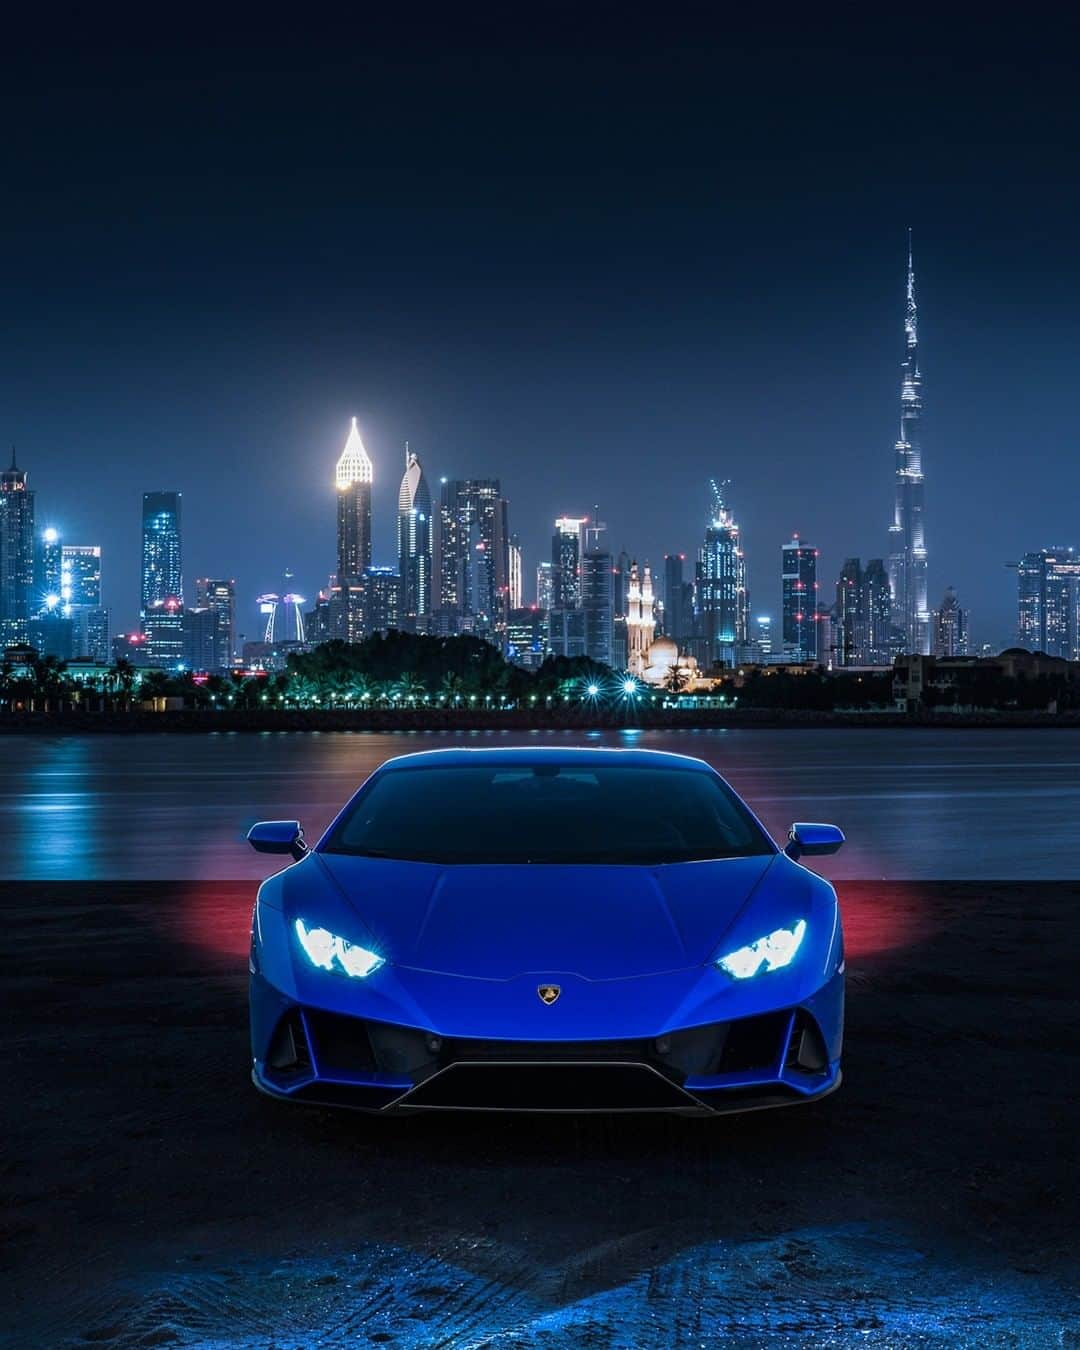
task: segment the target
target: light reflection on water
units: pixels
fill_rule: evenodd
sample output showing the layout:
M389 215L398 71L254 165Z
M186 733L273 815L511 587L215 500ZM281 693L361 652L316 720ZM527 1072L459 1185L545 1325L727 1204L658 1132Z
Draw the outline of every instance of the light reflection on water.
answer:
M351 792L384 758L421 749L511 744L626 744L698 756L715 765L749 801L778 840L793 819L825 819L839 824L849 836L846 848L819 868L832 877L976 879L1062 878L1080 875L1080 731L868 729L725 730L691 732L289 733L182 735L7 736L2 741L0 876L9 879L173 878L258 879L273 870L273 860L252 853L242 839L254 820L300 816L311 839L318 835Z

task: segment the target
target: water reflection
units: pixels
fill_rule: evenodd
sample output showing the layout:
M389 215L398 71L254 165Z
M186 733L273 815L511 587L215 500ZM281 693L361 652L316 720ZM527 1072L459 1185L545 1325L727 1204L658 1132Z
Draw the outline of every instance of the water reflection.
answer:
M0 870L4 878L259 878L272 870L272 861L245 848L244 833L256 819L300 816L310 838L319 834L354 788L386 757L426 748L526 743L635 745L697 756L714 764L743 793L778 840L793 820L829 820L842 826L850 842L835 859L821 860L821 870L834 877L1001 879L1076 876L1080 834L1080 735L1075 732L815 729L783 731L642 732L626 729L612 732L298 733L4 738Z

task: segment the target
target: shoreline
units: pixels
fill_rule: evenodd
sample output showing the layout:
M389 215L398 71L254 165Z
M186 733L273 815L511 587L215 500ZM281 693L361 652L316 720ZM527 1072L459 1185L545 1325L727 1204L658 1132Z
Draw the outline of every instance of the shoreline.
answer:
M819 728L1000 729L1035 728L1080 729L1080 711L1061 713L1033 712L921 713L753 709L731 710L693 709L639 710L632 716L620 708L607 711L575 707L560 712L525 710L493 711L437 708L348 710L213 711L199 710L82 712L74 710L0 715L0 736L69 733L155 734L167 733L364 732L561 731L670 729L674 730Z

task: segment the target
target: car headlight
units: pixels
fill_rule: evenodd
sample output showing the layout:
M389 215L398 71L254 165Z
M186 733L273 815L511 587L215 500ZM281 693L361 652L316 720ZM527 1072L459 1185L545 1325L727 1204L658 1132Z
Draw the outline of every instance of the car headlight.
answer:
M807 926L805 920L800 920L790 928L781 928L718 959L716 964L733 978L741 980L786 967L794 958L803 940Z
M300 918L295 923L295 930L301 947L312 964L324 970L338 972L354 977L366 977L385 963L384 958L365 948L335 935L321 927L308 928Z

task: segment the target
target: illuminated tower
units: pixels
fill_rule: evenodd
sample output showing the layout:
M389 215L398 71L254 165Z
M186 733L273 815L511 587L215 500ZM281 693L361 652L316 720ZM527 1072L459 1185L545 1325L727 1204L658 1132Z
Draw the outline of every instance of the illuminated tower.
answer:
M181 538L181 494L177 492L145 492L143 496L142 525L142 556L141 615L144 620L152 607L163 605L170 598L183 601Z
M725 499L727 480L720 484L711 479L712 509L711 516L698 557L696 579L696 609L705 656L709 665L734 666L748 645L749 633L749 603L745 560L740 542L740 529Z
M920 426L922 413L921 380L918 359L917 320L910 230L905 324L906 348L902 366L900 427L895 449L895 507L893 524L889 527L890 543L888 570L892 599L892 623L902 650L915 654L928 654L930 649L930 620L927 585L927 555L924 532L924 481L922 467Z
M26 472L18 468L13 450L10 469L0 473L0 647L27 642L34 584L34 493L28 489Z
M574 609L581 607L581 585L580 570L584 528L588 522L588 518L563 517L555 521L552 543L552 560L554 584L553 604L555 608Z
M818 551L799 539L799 535L793 535L792 540L782 546L782 638L784 658L795 662L812 662L818 660L817 636L818 585L816 574Z
M432 516L430 492L418 458L405 444L406 465L399 492L397 541L399 565L398 617L402 627L409 631L426 631L431 609L432 569Z
M365 634L365 597L363 576L372 561L372 496L373 466L361 439L354 416L345 446L337 462L335 479L337 492L337 571L334 635L351 642L361 641Z
M627 668L630 673L640 678L648 664L648 653L655 635L654 596L650 567L646 565L640 578L637 565L634 561L630 566L627 599L626 629L627 633Z
M509 562L508 508L497 479L443 480L439 516L438 565L438 590L440 622L443 632L473 631L486 636L503 630L507 606Z

